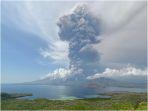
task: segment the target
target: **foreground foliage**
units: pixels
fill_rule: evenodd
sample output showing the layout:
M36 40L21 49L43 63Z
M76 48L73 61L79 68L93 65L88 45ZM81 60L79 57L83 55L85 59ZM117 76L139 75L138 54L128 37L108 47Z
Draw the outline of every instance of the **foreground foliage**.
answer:
M57 100L39 99L30 100L20 99L2 99L1 104L2 111L3 110L27 110L25 109L32 110L63 110L61 109L68 110L120 110L118 109L123 110L147 110L147 94L145 93L129 93L125 92L127 93L110 93L104 94L112 97L110 98L103 99L99 98L86 99L68 100Z

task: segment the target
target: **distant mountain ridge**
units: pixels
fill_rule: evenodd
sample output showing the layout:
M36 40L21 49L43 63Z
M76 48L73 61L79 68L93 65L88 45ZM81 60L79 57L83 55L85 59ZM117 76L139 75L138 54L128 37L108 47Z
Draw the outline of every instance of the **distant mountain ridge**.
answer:
M65 79L55 79L47 78L34 81L30 82L22 83L24 84L39 85L77 85L91 87L104 87L108 86L123 87L147 87L147 79L146 79L142 81L137 82L131 81L124 81L116 80L104 77L99 78L94 80L83 79L79 80Z

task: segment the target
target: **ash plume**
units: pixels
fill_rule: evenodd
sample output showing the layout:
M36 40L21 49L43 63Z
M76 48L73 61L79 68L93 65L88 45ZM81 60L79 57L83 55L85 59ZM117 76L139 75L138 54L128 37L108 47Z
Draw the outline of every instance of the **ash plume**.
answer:
M70 60L70 65L69 67L72 72L73 75L77 75L74 77L78 78L82 78L87 76L91 74L93 74L99 70L99 66L100 54L94 49L93 48L93 44L99 43L100 41L98 38L99 34L100 36L100 30L99 32L100 26L100 20L90 13L88 8L87 5L83 4L84 5L78 5L72 13L70 14L65 15L59 18L59 20L57 24L59 27L59 36L61 40L70 42L69 43L69 54L68 56Z

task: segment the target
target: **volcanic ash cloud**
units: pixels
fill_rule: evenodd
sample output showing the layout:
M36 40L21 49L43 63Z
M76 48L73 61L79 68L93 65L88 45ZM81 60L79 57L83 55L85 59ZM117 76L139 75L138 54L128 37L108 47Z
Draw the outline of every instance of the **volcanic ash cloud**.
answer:
M59 35L60 39L64 41L68 41L69 45L69 54L68 56L70 60L70 65L69 67L72 72L72 75L76 75L77 78L82 78L89 75L93 74L99 70L99 65L100 55L97 51L93 49L93 45L100 42L100 40L98 40L99 33L101 32L99 31L100 25L100 20L90 13L88 7L85 5L78 5L72 13L65 15L59 18L59 20L57 24L59 26L60 32L59 30Z

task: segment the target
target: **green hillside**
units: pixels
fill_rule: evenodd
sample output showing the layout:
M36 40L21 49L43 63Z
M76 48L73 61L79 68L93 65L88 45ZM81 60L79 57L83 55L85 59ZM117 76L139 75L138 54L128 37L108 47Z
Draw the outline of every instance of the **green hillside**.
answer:
M108 95L112 97L110 98L100 98L84 99L66 100L50 100L42 98L34 99L35 100L20 99L12 98L2 99L1 104L2 111L3 110L146 110L147 108L147 93L132 93L124 92L126 93L121 93L117 92L119 93L107 93L103 95Z

